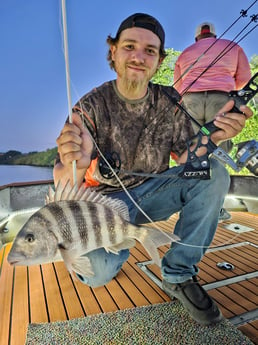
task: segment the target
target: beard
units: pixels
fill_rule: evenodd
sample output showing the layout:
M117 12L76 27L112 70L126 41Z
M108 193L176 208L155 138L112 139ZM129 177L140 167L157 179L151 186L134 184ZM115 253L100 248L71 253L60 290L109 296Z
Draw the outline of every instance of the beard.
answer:
M152 71L145 66L141 66L144 67L145 71L144 75L138 76L137 73L129 75L128 71L127 70L127 64L123 65L119 64L120 63L115 63L115 69L120 79L121 85L124 91L125 91L129 94L133 95L137 95L140 92L145 88L146 88L150 80L157 70L153 71ZM132 65L132 63L129 64Z
M142 88L146 87L146 86L148 83L149 79L145 78L143 79L145 80L138 80L136 79L132 80L127 77L128 76L124 76L121 78L121 82L124 90L129 93L132 94L138 94L138 92L142 90Z

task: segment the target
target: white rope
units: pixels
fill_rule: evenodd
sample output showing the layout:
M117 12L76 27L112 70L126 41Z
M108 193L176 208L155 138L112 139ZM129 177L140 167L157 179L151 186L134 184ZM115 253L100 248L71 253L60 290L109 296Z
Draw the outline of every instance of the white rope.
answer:
M68 100L69 120L70 123L72 123L72 102L71 97L70 76L69 60L68 47L68 43L67 26L66 11L65 0L62 0L62 20L63 34L64 54L65 59L66 77L67 94ZM76 160L75 162L75 159L72 163L73 175L73 184L77 186Z

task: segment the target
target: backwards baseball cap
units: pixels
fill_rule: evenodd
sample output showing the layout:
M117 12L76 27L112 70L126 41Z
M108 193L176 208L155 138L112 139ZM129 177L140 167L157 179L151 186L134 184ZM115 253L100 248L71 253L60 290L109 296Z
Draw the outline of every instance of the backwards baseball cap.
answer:
M117 32L116 37L117 38L119 38L120 33L124 30L130 28L137 27L146 29L151 31L156 35L158 36L161 42L161 49L164 50L165 37L165 33L163 28L159 21L150 15L143 13L135 13L124 20L120 25Z
M213 24L208 22L205 22L197 26L195 33L195 38L199 36L200 35L208 34L212 34L212 35L216 36L216 33L215 28Z

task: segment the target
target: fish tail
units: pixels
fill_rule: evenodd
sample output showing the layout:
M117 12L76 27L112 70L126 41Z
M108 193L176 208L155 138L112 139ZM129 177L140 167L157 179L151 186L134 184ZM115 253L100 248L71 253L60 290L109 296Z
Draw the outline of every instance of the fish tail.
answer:
M171 242L175 242L180 241L180 238L176 235L171 233L167 233L163 231L156 228L149 227L145 226L140 227L143 228L148 232L148 235L152 240L155 243L156 247L159 247L164 245L171 244Z
M161 261L158 250L157 251L157 246L150 236L149 235L147 229L144 227L139 227L136 232L135 238L141 243L148 253L156 265L157 264L160 268L161 266Z
M135 233L135 237L144 247L155 263L160 267L161 265L161 261L158 250L157 248L163 245L169 244L176 241L180 240L181 239L177 236L173 234L168 234L158 229L145 226L140 226L135 229L134 228Z

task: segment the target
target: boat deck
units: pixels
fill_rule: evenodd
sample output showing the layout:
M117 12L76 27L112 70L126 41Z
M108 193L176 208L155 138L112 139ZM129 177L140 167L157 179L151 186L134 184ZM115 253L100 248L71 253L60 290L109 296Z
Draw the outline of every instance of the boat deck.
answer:
M116 278L103 287L92 288L72 279L62 262L29 267L11 267L6 260L11 244L6 245L0 252L0 345L19 344L25 343L28 324L66 320L83 317L89 315L108 312L152 304L162 303L171 299L161 290L161 278L159 268L149 262L149 257L141 245L137 243L137 246L131 249L131 255ZM258 344L258 259L258 215L245 212L232 212L232 219L219 225L212 245L205 255L199 266L200 270L199 275L200 282L219 305L224 315L228 319L251 340L254 344ZM166 222L158 222L159 226L168 231L172 231L178 215L174 215ZM234 270L224 270L217 267L217 262L228 262L234 266ZM168 246L160 247L161 256L167 250ZM229 225L232 230L226 229Z

